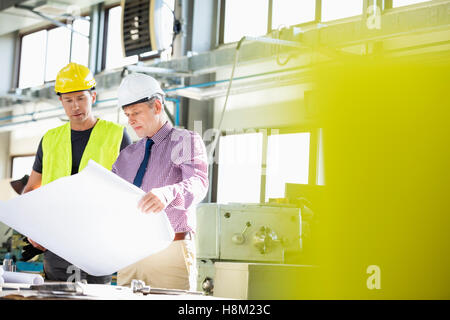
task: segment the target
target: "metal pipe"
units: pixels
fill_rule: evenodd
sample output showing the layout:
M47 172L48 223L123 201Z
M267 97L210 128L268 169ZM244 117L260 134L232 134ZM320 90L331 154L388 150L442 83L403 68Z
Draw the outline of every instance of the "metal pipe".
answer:
M237 77L233 79L233 81L242 80L258 77L276 74L295 71L298 71L305 68L306 67L297 67L293 68L289 68L281 70L272 71L256 74L245 76ZM216 84L220 84L228 82L230 82L230 79L225 79L223 80L219 80L213 81L197 84L189 85L181 87L171 88L164 90L166 92L172 92L183 89L192 88L206 87L211 86Z
M177 126L179 126L180 120L179 116L180 112L180 100L179 98L175 98L167 97L166 100L169 101L175 102L176 105L175 110L175 115L174 124Z
M67 115L65 113L61 113L59 114L40 118L36 119L32 119L23 121L15 122L10 122L2 124L0 124L0 132L3 131L8 131L3 129L8 129L8 127L13 127L30 123L34 123L38 121L45 120L53 119L59 117ZM118 107L116 106L107 106L103 107L98 107L94 110L99 111L109 110L113 111Z
M43 110L36 111L17 115L13 115L0 118L0 121L7 120L9 120L26 116L30 116L33 117L37 114L56 111L62 109L61 105L60 107ZM103 108L101 107L96 107L97 104L111 101L115 101L118 99L116 98L111 98L109 99L99 100L94 103L93 105L93 109L98 110ZM56 115L52 117L56 117L61 115ZM39 120L43 118L38 119Z
M297 48L304 48L305 46L293 41L291 41L276 39L265 37L260 37L246 36L244 37L246 41L254 41L272 44L277 45L287 46Z
M175 70L166 68L155 67L138 65L129 65L125 67L128 70L136 72L152 73L156 74L160 74L178 76L191 76L194 74L190 72L179 72Z
M306 67L296 67L294 68L289 68L281 70L272 71L239 77L234 78L233 82L234 81L249 79L257 77L266 76L276 74L298 71ZM168 93L173 92L184 89L191 88L196 88L207 87L212 86L218 84L226 83L230 81L230 79L225 79L223 80L219 80L202 83L173 88L163 90ZM97 104L112 101L116 101L118 98L109 98L111 99L97 100L93 106L95 107ZM7 117L0 118L0 120L6 120L28 115L32 115L30 114L15 115ZM35 112L32 114L37 113L55 111L55 109L44 110ZM180 100L176 98L173 98L177 105L178 110L180 106ZM173 101L167 98L165 100ZM1 107L0 111L4 111ZM61 106L56 109L62 108Z

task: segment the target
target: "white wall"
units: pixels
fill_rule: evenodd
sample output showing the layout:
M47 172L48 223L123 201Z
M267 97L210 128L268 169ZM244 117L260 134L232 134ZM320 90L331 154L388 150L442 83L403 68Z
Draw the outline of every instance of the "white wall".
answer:
M15 45L16 33L11 33L4 35L0 36L0 59L2 67L1 66L0 89L0 96L8 91L13 87L12 83L14 66L14 51Z
M9 138L10 134L8 133L0 133L0 180L3 179L8 178L10 175L10 170L11 170L10 166L9 155Z
M6 94L12 87L12 83L14 66L14 56L16 33L12 33L0 36L0 59L2 67L1 66L0 87L0 95ZM9 177L10 173L9 144L9 139L10 135L7 131L3 133L0 133L0 179ZM10 113L0 113L0 117L10 116Z

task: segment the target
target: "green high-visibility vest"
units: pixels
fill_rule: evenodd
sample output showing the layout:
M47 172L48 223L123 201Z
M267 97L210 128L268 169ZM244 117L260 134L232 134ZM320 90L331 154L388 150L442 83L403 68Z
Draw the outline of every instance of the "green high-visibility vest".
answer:
M66 124L50 130L44 135L42 143L43 156L42 179L41 185L44 185L62 177L70 176L72 171L72 159L71 130L70 123ZM120 152L120 147L123 135L124 127L115 123L99 119L93 129L88 142L82 156L79 167L79 171L86 167L87 163L91 159L111 171L113 164L116 160Z

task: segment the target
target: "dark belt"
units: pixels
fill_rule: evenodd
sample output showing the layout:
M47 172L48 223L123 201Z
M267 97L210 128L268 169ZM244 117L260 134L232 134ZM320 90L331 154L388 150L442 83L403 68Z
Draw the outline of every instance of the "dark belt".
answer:
M191 232L187 231L189 232L181 232L175 233L174 241L183 240L192 240L193 237L192 236Z

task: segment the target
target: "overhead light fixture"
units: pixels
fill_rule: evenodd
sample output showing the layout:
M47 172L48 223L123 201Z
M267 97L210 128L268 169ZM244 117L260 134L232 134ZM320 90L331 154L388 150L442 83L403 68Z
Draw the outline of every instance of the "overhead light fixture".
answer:
M33 8L34 11L43 14L53 16L60 16L67 13L68 6L67 4L54 1L40 1L36 3L36 4Z

